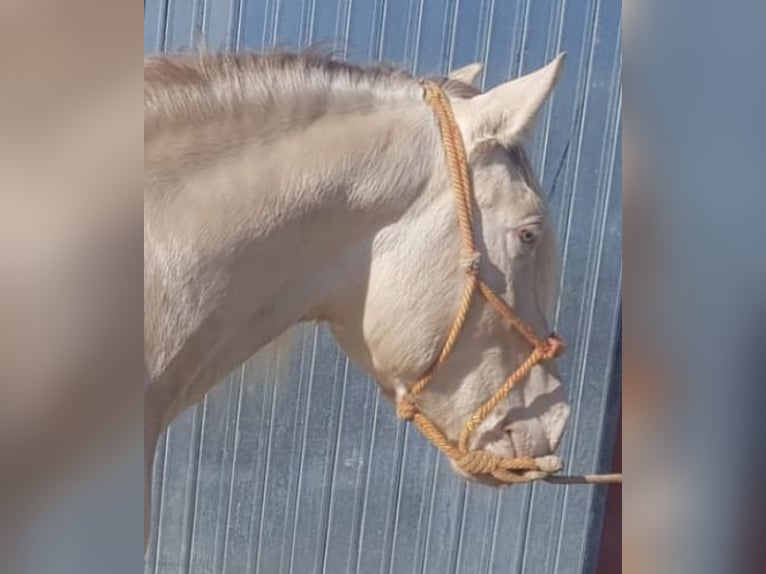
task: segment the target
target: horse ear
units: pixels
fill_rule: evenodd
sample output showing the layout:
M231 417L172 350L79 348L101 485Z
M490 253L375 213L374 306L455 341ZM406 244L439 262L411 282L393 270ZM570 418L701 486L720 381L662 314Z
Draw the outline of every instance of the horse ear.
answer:
M477 87L475 83L483 69L483 64L479 62L470 64L453 71L448 75L448 79L460 82Z
M491 138L497 140L504 145L511 145L518 142L532 128L536 116L555 86L563 68L566 53L561 53L551 63L536 71L505 83L468 101L470 107L471 131L474 139L478 140Z

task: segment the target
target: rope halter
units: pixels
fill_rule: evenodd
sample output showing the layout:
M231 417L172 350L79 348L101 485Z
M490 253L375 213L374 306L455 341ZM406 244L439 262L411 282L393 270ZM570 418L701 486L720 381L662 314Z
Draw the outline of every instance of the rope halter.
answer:
M537 458L523 457L502 457L486 451L469 449L470 438L485 418L505 399L516 384L529 374L534 365L560 356L565 350L565 344L554 334L542 339L479 277L481 255L475 248L472 225L473 192L469 176L465 147L447 95L439 86L430 81L424 81L425 101L432 108L438 123L456 205L462 244L460 266L467 276L459 308L437 357L422 377L403 395L398 398L396 406L397 416L416 425L423 435L465 472L474 476L490 476L503 483L523 482L545 477L561 469L561 462L554 456ZM416 398L429 383L436 371L450 355L461 332L470 308L477 293L531 344L532 350L527 359L510 375L499 389L467 419L456 445L448 439L443 432L418 408Z

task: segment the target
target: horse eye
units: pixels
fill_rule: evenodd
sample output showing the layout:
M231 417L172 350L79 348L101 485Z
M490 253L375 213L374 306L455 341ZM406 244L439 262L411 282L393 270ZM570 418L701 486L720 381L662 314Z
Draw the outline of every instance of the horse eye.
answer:
M537 238L537 234L535 230L528 227L524 227L519 230L518 233L519 240L523 243L530 244L534 243Z

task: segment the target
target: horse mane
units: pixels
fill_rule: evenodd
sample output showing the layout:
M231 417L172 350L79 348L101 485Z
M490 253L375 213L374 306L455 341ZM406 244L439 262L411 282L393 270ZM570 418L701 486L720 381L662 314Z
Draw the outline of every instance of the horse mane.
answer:
M159 117L168 120L176 117L186 120L203 119L222 110L235 110L244 105L259 105L284 103L297 94L311 93L322 98L334 94L348 93L381 101L410 96L422 97L417 79L403 68L383 63L361 65L339 59L332 54L310 49L299 52L277 50L266 53L189 53L165 54L144 58L144 108L145 120ZM471 98L481 92L472 86L434 74L428 78L441 85L452 97Z

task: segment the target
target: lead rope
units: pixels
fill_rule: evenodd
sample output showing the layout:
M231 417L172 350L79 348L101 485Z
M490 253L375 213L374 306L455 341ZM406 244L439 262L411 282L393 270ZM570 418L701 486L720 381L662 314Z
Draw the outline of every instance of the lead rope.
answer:
M466 472L472 475L490 475L502 483L515 483L541 479L549 482L561 484L589 484L622 482L622 474L552 476L561 469L560 460L554 456L536 458L526 457L502 457L485 451L469 449L470 437L482 422L510 392L513 387L528 374L535 365L561 355L565 349L564 343L554 334L545 339L539 338L531 327L515 315L511 308L479 278L480 255L475 248L472 226L472 208L473 198L464 144L447 96L439 86L429 81L424 81L425 101L432 109L439 125L448 170L457 207L457 215L462 244L461 267L466 272L466 283L457 313L437 357L421 378L406 393L397 399L396 411L399 418L413 423L428 440ZM472 303L477 292L514 328L529 341L533 348L531 354L507 379L494 395L473 413L464 426L457 444L452 443L436 425L418 409L415 399L430 382L435 372L449 357L461 332Z

